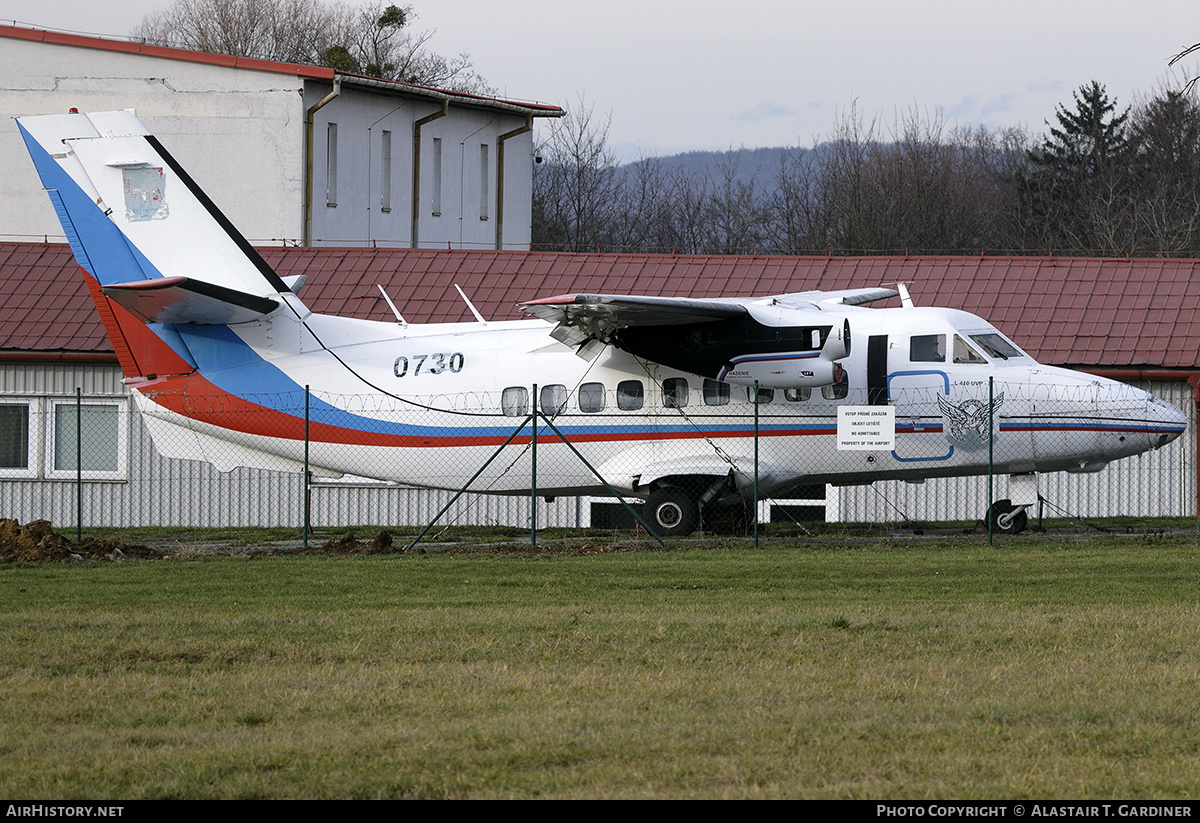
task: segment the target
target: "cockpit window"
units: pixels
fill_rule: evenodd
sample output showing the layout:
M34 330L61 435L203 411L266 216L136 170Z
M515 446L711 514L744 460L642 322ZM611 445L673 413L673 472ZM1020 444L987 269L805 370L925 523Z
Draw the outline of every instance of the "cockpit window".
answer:
M973 347L962 338L955 334L954 343L954 363L959 364L986 364L986 359L981 356Z
M986 354L1005 360L1015 357L1021 357L1023 353L999 333L980 333L978 334L969 334L970 338L982 348Z
M946 348L946 334L932 334L930 335L918 335L910 338L910 362L945 362Z

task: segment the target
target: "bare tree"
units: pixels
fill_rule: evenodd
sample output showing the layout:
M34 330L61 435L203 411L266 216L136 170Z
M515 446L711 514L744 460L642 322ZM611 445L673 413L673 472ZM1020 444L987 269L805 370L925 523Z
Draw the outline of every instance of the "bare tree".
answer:
M1134 211L1132 249L1155 254L1176 254L1193 250L1200 236L1200 106L1189 86L1184 90L1164 89L1135 109L1132 116L1131 139L1133 158L1131 166Z
M611 119L597 120L593 108L580 97L578 106L556 122L549 136L537 149L544 162L535 165L534 182L535 240L541 244L569 250L594 249L612 244L614 228L619 215L620 191L619 164L606 142Z
M131 34L146 42L185 49L295 63L328 66L349 72L472 93L495 93L475 71L468 54L448 58L430 51L426 47L434 31L416 32L409 26L417 17L411 6L397 6L381 0L358 6L315 0L177 0L164 10L147 15Z
M710 192L707 205L707 246L731 253L744 253L761 248L767 242L765 197L757 181L757 173L746 180L739 179L741 150L727 152L718 163L715 176L710 176Z

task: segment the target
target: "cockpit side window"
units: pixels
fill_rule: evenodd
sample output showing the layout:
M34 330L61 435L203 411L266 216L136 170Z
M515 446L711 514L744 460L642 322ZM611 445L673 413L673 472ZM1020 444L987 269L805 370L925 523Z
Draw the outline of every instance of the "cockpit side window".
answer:
M910 362L945 362L946 356L946 334L932 334L930 335L916 335L910 338Z
M959 364L986 364L987 362L972 346L959 336L955 334L954 341L954 363Z

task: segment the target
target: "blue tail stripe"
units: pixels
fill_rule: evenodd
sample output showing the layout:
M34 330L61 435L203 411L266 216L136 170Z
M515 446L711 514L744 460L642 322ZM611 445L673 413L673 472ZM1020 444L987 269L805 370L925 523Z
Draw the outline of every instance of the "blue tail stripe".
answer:
M79 264L104 286L164 277L130 242L109 218L24 128L18 123L25 143L44 186L48 190L65 233Z

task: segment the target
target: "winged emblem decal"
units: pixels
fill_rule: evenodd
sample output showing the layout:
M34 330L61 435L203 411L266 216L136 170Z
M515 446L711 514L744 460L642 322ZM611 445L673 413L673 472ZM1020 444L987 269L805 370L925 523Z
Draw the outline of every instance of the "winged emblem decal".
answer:
M981 448L988 443L990 431L990 418L994 417L1003 402L1004 396L1002 392L993 399L989 411L989 404L985 401L969 399L955 405L942 395L937 395L938 406L943 417L943 430L950 441L968 450Z

